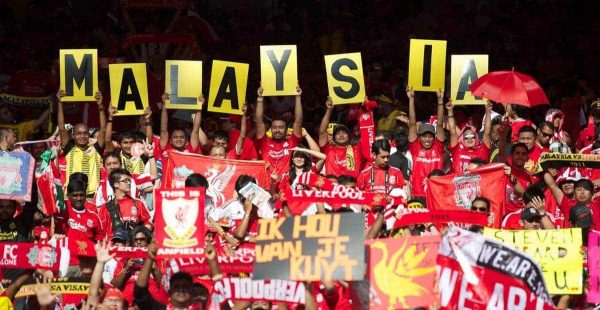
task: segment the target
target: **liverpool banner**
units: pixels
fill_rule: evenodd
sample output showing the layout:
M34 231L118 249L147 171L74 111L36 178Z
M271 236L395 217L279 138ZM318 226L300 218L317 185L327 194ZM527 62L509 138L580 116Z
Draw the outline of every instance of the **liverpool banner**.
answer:
M255 250L251 248L238 248L234 255L230 256L223 253L217 256L217 261L222 272L226 274L243 273L252 273L253 269ZM182 257L169 260L167 267L170 267L173 273L183 271L195 275L202 275L211 274L210 269L204 253L204 249L202 249L202 256L198 257Z
M230 200L236 197L235 192L234 185L238 177L245 174L255 177L259 185L264 188L268 188L269 178L266 169L265 161L220 160L200 155L169 151L169 157L163 170L163 188L184 188L185 180L191 173L199 173L207 178L209 185L206 195L211 196L216 207L222 207Z
M26 243L0 243L0 270L5 269L36 269L59 270L61 261L61 251L48 244Z
M453 174L442 176L429 178L427 181L427 189L426 194L428 207L435 211L450 210L470 210L471 203L478 195L487 198L491 204L491 213L496 215L493 222L493 227L499 228L502 220L501 216L504 212L506 186L506 176L504 172L504 164L489 164L468 172L460 174Z
M547 309L555 309L546 287L541 269L534 259L527 254L505 244L468 231L451 226L440 244L437 260L437 274L440 298L439 302L442 309Z
M187 188L183 189L161 189L155 191L155 204L156 208L155 219L155 236L158 247L158 251L157 256L164 258L175 258L184 255L189 257L200 256L203 251L205 232L204 211L205 193L203 188Z
M274 279L268 280L256 280L249 278L225 278L214 283L214 290L212 293L212 301L222 303L231 300L259 301L264 300L272 302L283 302L295 304L304 304L305 296L305 288L303 283L289 280L278 280Z
M33 157L27 152L8 152L0 151L0 199L16 200L23 201L31 201L32 180L33 180L34 161Z
M367 241L368 249L368 278L371 285L369 309L404 309L429 306L434 298L435 264L439 244L441 240L439 236L421 236L396 239L379 239Z

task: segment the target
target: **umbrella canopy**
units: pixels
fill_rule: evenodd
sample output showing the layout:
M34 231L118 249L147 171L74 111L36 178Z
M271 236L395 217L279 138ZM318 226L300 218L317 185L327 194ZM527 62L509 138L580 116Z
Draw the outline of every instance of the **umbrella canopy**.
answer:
M474 96L481 97L498 102L516 104L531 107L539 105L548 104L549 101L543 90L535 79L528 75L511 70L513 71L498 71L490 72L482 76L469 86L471 91Z

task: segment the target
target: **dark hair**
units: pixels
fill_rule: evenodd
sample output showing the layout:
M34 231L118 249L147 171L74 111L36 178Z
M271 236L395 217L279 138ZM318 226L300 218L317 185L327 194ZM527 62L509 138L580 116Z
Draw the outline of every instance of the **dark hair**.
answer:
M131 244L135 244L135 235L136 235L141 232L142 233L145 235L148 244L151 243L152 239L152 234L150 230L146 227L143 225L137 225L132 231L131 235L130 236L131 241L130 239Z
M113 152L109 152L105 153L105 154L103 158L103 162L107 159L111 157L113 157L119 160L119 161L121 160L119 155L117 154L119 153Z
M548 121L543 121L539 123L538 128L540 131L545 127L547 127L554 131L555 129L555 128L554 124Z
M499 115L497 116L493 118L492 117L492 121L491 123L492 127L496 125L501 125L502 121L502 116Z
M376 130L375 135L375 137L380 136L382 136L384 140L390 140L390 136L388 132L386 131L380 130Z
M250 182L257 184L258 184L255 178L249 175L244 174L239 176L235 183L235 190L239 195L239 191Z
M299 155L304 158L304 165L301 169L305 172L311 171L310 170L312 166L312 161L309 154L306 153L301 151L294 151L290 160L289 181L291 185L295 180L297 176L296 174L296 170L293 163L293 159Z
M70 179L69 183L67 187L67 193L79 192L83 192L86 193L87 187L87 183L80 179L76 178L77 179Z
M490 210L491 205L490 200L482 196L478 196L472 200L471 205L475 202L478 201L484 202L485 203L487 207L486 207L489 212Z
M399 152L407 152L409 143L407 134L405 130L401 127L396 133L395 135L396 147Z
M181 272L174 273L169 280L170 289L176 281L184 281L189 282L189 284L190 288L193 284L193 279L191 275L189 273L179 271Z
M192 173L186 178L185 183L185 187L201 187L207 189L208 189L209 185L209 184L206 178L202 175L198 173Z
M133 132L129 130L124 130L126 131L122 131L118 136L118 142L121 143L125 138L132 139L135 141L136 137L134 133L135 132Z
M519 129L518 134L530 132L531 133L535 136L537 135L537 131L531 126L524 126Z
M371 150L371 152L377 155L382 151L386 151L389 152L391 151L391 147L389 142L386 140L375 140L372 145Z
M527 119L529 115L529 108L526 107L521 105L511 104L511 107L513 111L518 117Z
M341 175L336 179L338 179L338 183L342 185L346 185L352 183L356 183L357 181L355 177L348 175Z
M487 164L487 162L483 159L479 157L473 157L475 158L471 158L469 162L472 164L483 165Z
M525 204L532 202L532 200L536 197L540 199L544 199L546 197L545 196L542 190L535 186L529 186L524 192L522 196L523 200Z
M516 149L520 147L525 148L526 151L528 151L528 149L526 145L523 143L520 142L513 144L511 148L511 155L513 155L515 153Z
M69 176L69 185L73 182L75 181L75 182L79 181L83 183L85 187L86 188L87 188L88 180L88 176L85 174L81 172L75 172ZM67 192L69 192L69 186L67 188Z
M445 174L443 170L439 169L435 169L433 170L429 173L427 177L429 178L437 176L444 176Z
M324 176L326 177L325 178L332 180L336 180L337 182L338 178L338 177L332 174L328 174Z
M120 180L123 175L130 176L131 178L131 176L130 172L125 169L119 168L117 168L112 171L109 176L109 182L111 186L113 189L117 186L114 185Z
M229 133L226 132L222 130L218 130L214 132L213 139L215 139L219 138L223 139L227 141L229 141L230 138Z
M574 188L582 187L586 187L592 190L593 192L594 187L593 182L588 179L584 178L583 178L576 181L575 180Z

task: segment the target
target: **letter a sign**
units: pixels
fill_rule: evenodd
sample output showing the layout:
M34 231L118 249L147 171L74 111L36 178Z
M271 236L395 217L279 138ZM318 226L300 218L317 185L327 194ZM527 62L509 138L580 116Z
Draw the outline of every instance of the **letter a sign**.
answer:
M97 49L60 49L59 54L60 80L60 89L65 90L66 96L61 99L66 102L89 101L95 101L94 97L98 89L98 72Z
M128 64L109 64L109 70L110 86L112 103L117 109L117 116L143 115L144 110L149 104L147 82L146 67L146 63L130 63Z
M208 102L208 111L213 112L242 115L242 107L246 99L246 92L249 68L249 64L214 60L212 65L209 95Z
M264 96L278 96L297 95L296 88L298 81L297 58L297 51L295 45L281 45L277 46L260 46L261 74L261 78Z
M360 53L349 53L347 54L325 55L325 62L329 94L334 104L360 103L364 100L366 91L365 90L362 62Z
M480 104L485 104L486 100L478 97L474 97L470 91L469 86L476 81L479 77L488 73L488 55L451 55L451 93L450 97L455 105Z

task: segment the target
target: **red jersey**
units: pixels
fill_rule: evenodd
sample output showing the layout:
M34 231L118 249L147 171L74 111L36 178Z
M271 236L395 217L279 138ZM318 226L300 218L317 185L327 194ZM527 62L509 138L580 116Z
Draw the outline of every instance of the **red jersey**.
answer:
M66 200L65 202L66 206L65 210L55 215L55 227L56 233L63 234L68 237L71 256L69 264L72 265L77 265L79 262L77 255L78 251L78 241L88 241L94 243L103 239L105 235L103 230L103 226L97 213L92 210L96 209L95 205L87 201L84 204L84 210L77 210L72 207L70 201Z
M524 228L520 225L521 216L523 209L520 209L513 212L507 214L504 218L502 222L501 229L510 230L520 230ZM546 213L549 220L556 226L557 221L556 220L550 213ZM556 227L557 229L560 227Z
M578 203L573 199L571 199L564 195L562 201L560 202L559 207L563 214L565 219L564 222L564 228L571 228L571 223L569 218L570 210ZM592 201L588 206L591 212L592 216L592 224L591 228L595 230L600 230L600 202L596 201Z
M245 137L242 146L241 154L238 156L235 152L235 147L241 131L235 129L231 129L229 133L230 138L229 139L229 148L228 159L250 160L254 160L258 159L258 155L254 144L251 139ZM235 157L229 157L231 153Z
M480 158L489 163L490 148L482 142L472 148L466 148L463 144L459 142L455 147L449 148L452 156L452 168L454 173L463 173L466 169L469 164L471 159L476 158Z
M506 207L505 212L512 212L520 209L524 207L522 199L517 196L514 192L514 185L510 182L510 178L507 178L506 185ZM525 171L511 165L511 173L517 180L524 189L534 182L533 181L530 175Z
M274 172L278 175L283 175L289 171L292 153L290 149L299 145L302 139L293 134L290 137L281 141L276 141L270 138L265 135L257 141L259 142L261 158L269 164L270 170L269 174Z
M152 226L149 212L144 202L138 199L127 197L116 201L118 205L122 221L126 224L138 224L140 223L145 225ZM105 235L111 238L113 234L112 223L106 204L99 209L99 216L102 223L102 227L104 227Z
M419 140L417 139L409 143L409 150L413 160L413 170L411 175L412 195L414 197L425 197L425 190L423 181L425 180L430 172L436 169L443 169L443 143L438 139L434 137L434 141L432 147L427 150L423 148Z
M592 144L596 140L594 139L595 133L595 126L593 122L590 122L587 127L580 132L576 143L576 150L580 150L587 146Z
M405 184L405 182L402 173L399 169L389 166L388 169L383 169L375 165L373 165L361 171L357 181L357 188L366 192L371 192L389 194L393 188L402 188Z
M129 306L133 306L134 295L134 291L135 283L140 273L141 268L143 264L144 259L134 259L135 261L134 265L130 272L131 274L126 281L124 286L122 292ZM152 271L150 274L150 279L148 282L148 291L153 298L158 301L164 304L168 304L169 300L167 293L161 288L161 284L157 282L154 277L154 273ZM127 262L127 259L117 258L117 265L114 272L115 277L124 271L124 267Z
M357 178L361 170L361 163L362 159L359 145L351 146L334 146L328 144L324 149L326 155L325 166L325 175L333 174L338 177L341 175L349 175ZM347 166L353 167L350 170ZM353 161L348 164L348 160Z
M533 124L530 120L522 119L521 120L520 118L513 121L509 121L509 124L511 128L511 142L515 143L516 142L518 141L518 133L521 128L525 126L532 126Z

